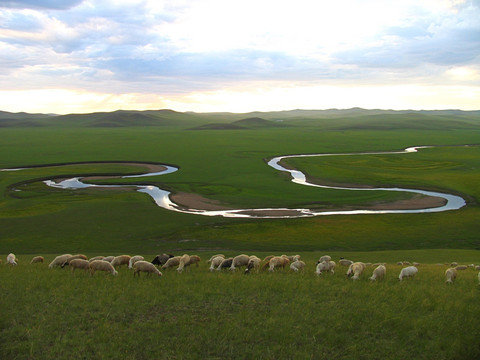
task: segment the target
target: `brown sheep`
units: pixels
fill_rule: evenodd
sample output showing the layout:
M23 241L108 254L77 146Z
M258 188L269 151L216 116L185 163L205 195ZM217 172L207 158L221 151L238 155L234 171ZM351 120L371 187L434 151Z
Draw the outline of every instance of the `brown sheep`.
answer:
M31 264L36 263L43 263L44 261L44 257L42 256L36 256L32 258L31 263Z
M134 278L138 273L138 276L140 276L140 272L146 272L148 275L155 274L159 276L162 276L162 274L157 268L155 265L149 262L141 260L139 260L133 264L134 274Z
M69 262L69 266L71 267L72 271L72 273L77 269L89 270L89 261L82 259L74 259Z
M89 267L91 275L92 276L94 275L96 271L102 271L110 273L115 276L119 274L118 273L115 269L111 263L103 260L95 260L89 263Z
M284 256L279 256L281 257L273 257L269 262L269 271L272 272L277 268L282 267L280 268L285 268L286 265L288 265L289 261L288 257Z

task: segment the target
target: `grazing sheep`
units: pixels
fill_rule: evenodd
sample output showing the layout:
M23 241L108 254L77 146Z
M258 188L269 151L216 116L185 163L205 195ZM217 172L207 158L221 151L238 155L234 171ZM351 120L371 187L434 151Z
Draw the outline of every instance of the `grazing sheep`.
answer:
M298 260L300 260L301 256L299 255L290 255L292 256L287 256L290 262L292 263Z
M263 260L263 262L267 262L267 263L274 257L276 256L274 255L268 255L270 256L266 256Z
M251 258L247 255L243 254L241 255L239 255L233 258L233 260L232 264L230 268L231 271L235 271L236 269L236 267L240 267L247 266L250 259Z
M128 264L128 267L130 270L133 266L135 262L139 261L144 260L144 257L139 255L137 255L132 257L131 257Z
M420 265L421 264L417 262L413 262L412 265L416 267Z
M225 258L225 255L221 254L217 254L212 256L211 257L207 262L207 263L211 263L214 258L219 257Z
M320 275L323 273L321 272L329 272L334 273L335 271L336 264L334 261L330 260L331 261L325 261L318 263L317 262L315 274Z
M116 257L114 256L108 256L103 259L103 260L111 263L114 259Z
M453 284L454 280L455 281L457 274L456 268L450 268L445 271L446 281L447 284Z
M402 266L403 266L403 262L401 261L400 261L395 264Z
M249 260L247 266L245 270L245 273L249 273L252 269L258 270L260 268L261 260L261 259L254 255L253 255L249 257Z
M69 265L70 261L77 259L80 259L87 260L87 257L85 255L81 254L75 254L77 255L72 255L69 257L67 259L61 266L63 268Z
M184 267L188 264L190 260L190 256L188 254L184 254L180 259L178 268L176 270L179 272L183 272Z
M365 269L366 266L365 263L361 262L355 262L349 266L349 268L346 274L348 278L349 277L353 275L352 280L356 280L359 279L359 278Z
M6 263L12 265L17 265L18 260L17 260L15 255L12 253L11 253L7 255L6 259Z
M76 269L79 269L88 270L90 262L86 260L82 259L74 259L69 262L69 266L71 267L73 273Z
M279 256L281 257L273 257L269 262L269 271L272 272L276 270L274 269L281 267L281 268L285 268L285 266L289 264L290 261L289 261L288 257L284 256Z
M121 256L116 256L111 262L112 266L115 267L124 265L128 265L131 258L129 255L119 255Z
M89 262L91 262L95 260L105 260L105 257L103 256L96 256L94 257L90 259L89 258Z
M353 261L342 258L339 260L339 264L343 266L351 266L349 265L353 264Z
M166 263L162 266L162 269L166 269L177 266L179 265L181 256L175 256L173 257L168 259Z
M323 255L325 256L321 256L317 262L317 264L319 263L331 261L331 256L327 255Z
M119 274L118 273L110 262L103 260L95 260L89 263L89 267L91 275L92 276L94 275L96 271L102 271L110 273L115 276Z
M418 269L414 266L409 266L402 269L399 275L399 281L402 281L404 277L405 278L409 278L409 277L413 278L418 273Z
M140 277L140 272L145 272L149 274L147 275L155 274L159 276L162 276L162 274L155 265L149 262L141 260L137 260L133 265L134 271L134 277L135 277L137 273Z
M475 268L475 270L480 270L480 265L476 265Z
M189 266L194 264L198 267L201 260L201 258L197 255L191 255L189 260L185 265L185 266Z
M209 260L210 262L210 266L209 270L212 271L213 271L221 264L224 259L224 257L220 255L215 257L214 258Z
M452 267L454 267L458 266L458 263L457 262L453 262L449 265Z
M413 265L411 263L407 261L403 261L402 264L403 265L409 265L407 266Z
M171 258L175 256L173 255L163 253L165 254L158 255L153 259L151 263L157 266L162 266Z
M61 266L73 255L70 254L64 254L56 257L48 266L48 268L52 268L56 267Z
M290 264L290 269L296 272L297 272L304 269L306 263L300 260L296 260Z
M372 276L369 278L371 281L382 280L384 279L386 272L386 267L383 265L378 265L374 270Z
M458 265L454 268L457 270L464 270L468 269L468 266L466 265Z
M224 259L217 268L216 271L221 271L223 269L230 268L233 262L233 258L231 256L230 258Z
M42 256L36 256L34 257L33 257L30 263L32 264L35 263L43 263L44 261L44 257Z

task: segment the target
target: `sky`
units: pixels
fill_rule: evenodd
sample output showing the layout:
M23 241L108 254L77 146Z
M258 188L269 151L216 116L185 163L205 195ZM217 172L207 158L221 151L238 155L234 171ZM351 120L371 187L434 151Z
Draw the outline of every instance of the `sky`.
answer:
M178 111L212 112L223 111L237 112L362 107L388 109L480 109L480 0L224 0L0 0L0 110L14 112L54 113L61 114L119 110L172 109Z

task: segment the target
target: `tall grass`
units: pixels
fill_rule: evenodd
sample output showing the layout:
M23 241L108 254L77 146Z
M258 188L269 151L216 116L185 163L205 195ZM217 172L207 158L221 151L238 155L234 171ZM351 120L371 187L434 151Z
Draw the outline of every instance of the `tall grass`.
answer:
M160 359L276 359L280 358L299 359L396 359L405 358L428 359L472 359L480 356L478 317L480 313L477 272L470 269L460 272L455 285L447 286L444 281L445 266L421 264L416 278L399 282L397 278L401 266L387 263L387 277L383 282L371 283L367 279L374 267L370 267L356 283L344 276L346 269L338 266L335 274L314 275L315 253L303 255L308 264L305 272L296 274L286 271L254 273L246 276L240 272L208 273L206 262L181 274L166 270L162 278L144 276L134 279L131 270L121 269L117 277L101 274L92 277L79 271L73 274L67 269L48 269L46 264L29 265L25 255L17 267L0 266L0 305L3 310L0 322L0 346L2 358L17 359L33 359L70 358L123 359L155 358Z

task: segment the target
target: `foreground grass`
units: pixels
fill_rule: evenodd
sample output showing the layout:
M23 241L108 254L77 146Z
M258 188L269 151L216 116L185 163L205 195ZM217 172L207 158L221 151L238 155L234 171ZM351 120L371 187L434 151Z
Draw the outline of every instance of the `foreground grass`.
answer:
M423 252L357 253L356 259L388 259L387 276L384 282L370 283L367 279L374 268L368 268L360 281L354 282L345 278L345 268L338 267L336 274L318 277L313 274L318 253L301 254L307 263L306 272L296 274L285 271L244 275L240 272L209 273L205 262L182 274L165 270L163 278L149 277L133 278L131 271L122 268L116 278L99 274L92 277L80 272L73 274L67 269L48 269L46 264L29 265L30 256L21 256L18 267L0 266L0 306L3 310L0 322L0 349L2 358L25 359L77 358L92 359L135 359L144 358L171 359L218 359L223 358L246 359L323 359L471 359L480 357L478 317L480 312L477 271L470 269L460 272L456 283L450 287L444 283L445 266L421 264L416 279L400 282L396 279L401 266L394 265L393 259L413 260L427 255ZM479 253L436 251L430 259L442 262L448 258L461 262L480 261Z

